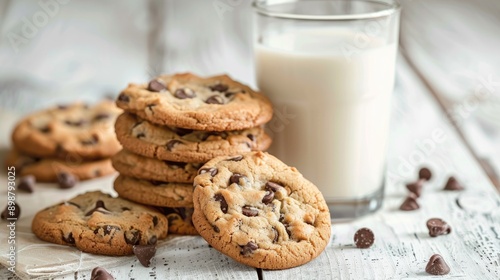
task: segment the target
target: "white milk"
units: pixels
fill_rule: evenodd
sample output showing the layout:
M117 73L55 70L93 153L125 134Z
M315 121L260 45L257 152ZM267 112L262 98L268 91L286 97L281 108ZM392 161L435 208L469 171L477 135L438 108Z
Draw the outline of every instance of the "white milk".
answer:
M354 47L357 36L347 31L314 29L279 35L272 38L264 46L259 44L255 47L257 78L259 87L273 102L275 109L275 118L269 126L274 142L269 152L275 155L289 165L294 166L308 179L315 183L322 192L326 200L360 198L374 193L382 185L384 177L391 97L394 81L395 61L397 49L395 44L385 45L375 39L360 48Z

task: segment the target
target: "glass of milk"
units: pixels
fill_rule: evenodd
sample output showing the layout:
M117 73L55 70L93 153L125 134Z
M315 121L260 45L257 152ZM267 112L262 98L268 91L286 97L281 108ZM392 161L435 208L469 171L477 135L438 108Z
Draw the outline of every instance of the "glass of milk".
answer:
M365 215L379 209L383 201L387 143L398 41L400 7L396 2L371 0L333 0L305 1L276 0L254 2L255 18L255 43L254 48L257 84L261 91L269 96L275 107L275 117L268 125L268 131L275 141L269 151L289 165L294 166L320 189L330 207L332 219L349 219Z

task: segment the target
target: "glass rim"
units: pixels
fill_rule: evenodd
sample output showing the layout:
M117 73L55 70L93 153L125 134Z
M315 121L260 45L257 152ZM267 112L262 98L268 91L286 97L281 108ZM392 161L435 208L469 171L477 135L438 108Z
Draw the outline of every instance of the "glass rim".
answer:
M274 5L265 5L262 1L254 0L252 4L253 7L256 12L262 15L272 17L288 19L311 20L325 20L338 21L357 20L378 18L385 17L392 15L400 11L401 7L398 1L396 0L389 3L383 1L375 0L319 0L325 2L351 2L355 1L358 2L375 3L384 5L386 8L379 11L372 12L368 13L350 14L342 15L315 15L299 14L276 12L271 11L267 8ZM298 1L291 1L282 2L287 3L300 2Z

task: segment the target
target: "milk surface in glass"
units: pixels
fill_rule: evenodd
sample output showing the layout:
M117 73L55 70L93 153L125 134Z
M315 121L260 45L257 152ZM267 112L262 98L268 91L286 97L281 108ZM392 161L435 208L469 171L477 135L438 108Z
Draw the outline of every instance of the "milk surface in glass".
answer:
M308 179L317 185L326 199L361 198L371 194L381 187L384 178L386 147L388 135L391 97L394 81L395 62L397 47L394 43L388 44L376 38L370 38L361 47L357 43L360 35L351 30L314 28L278 34L267 38L264 44L258 42L255 49L257 80L259 88L272 99L277 114L281 115L270 128L274 141L270 151L288 164L296 167Z

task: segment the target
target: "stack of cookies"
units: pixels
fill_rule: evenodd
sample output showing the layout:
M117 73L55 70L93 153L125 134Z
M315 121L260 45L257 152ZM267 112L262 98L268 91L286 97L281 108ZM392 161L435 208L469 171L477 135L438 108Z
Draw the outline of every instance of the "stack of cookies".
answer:
M117 116L123 111L116 107L113 101L106 100L92 106L81 103L77 103L69 105L63 105L37 112L26 117L17 124L12 135L13 148L6 159L6 166L16 166L16 174L23 176L31 175L35 177L37 181L46 182L59 182L62 187L71 187L76 181L89 179L106 175L114 172L109 158L122 148L116 138L113 125Z
M217 156L237 156L246 152L267 150L271 143L271 138L264 132L263 125L272 118L272 106L266 97L248 87L233 80L227 76L219 76L203 78L191 74L162 75L145 84L131 84L119 95L116 104L126 111L117 118L115 126L116 135L124 149L112 158L113 165L120 173L114 184L114 188L121 197L146 205L160 207L167 216L169 223L169 233L184 234L198 234L191 221L193 209L193 183L195 175L217 171L199 169L204 163Z

